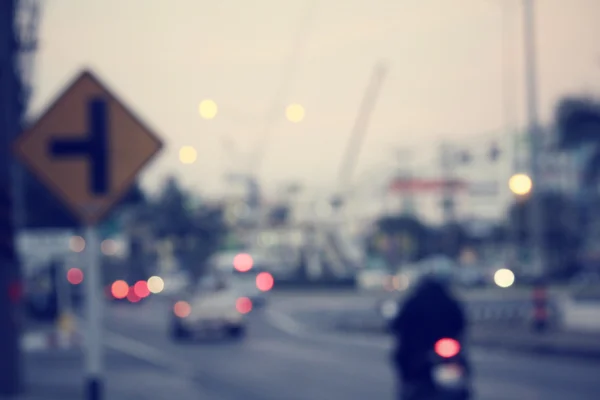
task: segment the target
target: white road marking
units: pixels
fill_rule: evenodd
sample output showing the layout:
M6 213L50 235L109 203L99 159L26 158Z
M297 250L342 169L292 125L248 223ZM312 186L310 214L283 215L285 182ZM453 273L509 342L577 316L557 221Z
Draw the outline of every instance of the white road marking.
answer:
M341 335L328 334L311 330L288 315L279 311L270 310L266 310L265 315L267 321L271 326L292 336L306 340L310 340L329 343L341 344L351 346L361 346L386 350L391 349L391 340L384 341L379 337L370 338L366 337L349 337Z
M185 378L192 379L194 376L194 369L193 365L180 361L168 356L164 353L140 342L111 332L104 333L104 343L107 347L122 353L157 366L165 368L172 371Z

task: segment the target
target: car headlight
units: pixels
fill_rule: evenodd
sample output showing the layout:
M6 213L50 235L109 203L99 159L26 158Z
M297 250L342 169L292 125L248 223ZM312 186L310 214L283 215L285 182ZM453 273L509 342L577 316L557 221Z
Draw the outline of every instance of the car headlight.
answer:
M393 300L385 300L381 305L380 310L381 314L384 318L390 320L397 316L398 311L399 311L397 302Z

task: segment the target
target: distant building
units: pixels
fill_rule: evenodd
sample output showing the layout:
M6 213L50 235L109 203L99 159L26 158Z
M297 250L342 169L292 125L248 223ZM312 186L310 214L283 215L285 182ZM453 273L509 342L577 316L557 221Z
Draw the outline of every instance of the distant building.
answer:
M443 168L433 163L413 172L412 179L396 175L391 177L384 203L388 203L388 211L399 212L407 198L412 198L412 202L415 206L415 214L427 221L435 224L444 222L442 204L445 182L452 182L456 219L461 220L471 220L476 219L500 221L505 218L507 210L514 198L508 187L508 179L516 172L530 173L528 141L525 134L518 135L488 136L452 143L451 152L452 163L451 168ZM579 190L580 165L577 154L561 152L555 147L555 136L549 129L543 137L539 159L540 184L545 191L558 191L574 196Z

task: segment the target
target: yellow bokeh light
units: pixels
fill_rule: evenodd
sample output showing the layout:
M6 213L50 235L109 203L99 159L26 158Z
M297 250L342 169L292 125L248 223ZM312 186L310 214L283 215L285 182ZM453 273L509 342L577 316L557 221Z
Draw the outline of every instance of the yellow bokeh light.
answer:
M509 188L514 194L519 195L526 195L531 191L533 184L531 179L528 175L524 174L514 174L509 180Z
M299 104L290 104L286 109L286 117L290 122L297 123L301 122L304 118L305 114L305 110L303 106Z
M186 164L192 164L196 161L197 157L197 153L195 149L191 146L184 146L180 149L179 154L179 159L181 163Z
M73 236L70 240L69 246L71 251L79 253L83 251L85 248L86 243L84 238L80 236Z
M494 275L494 281L496 285L502 288L507 288L513 285L515 280L515 275L511 270L503 268L498 270Z
M210 120L215 118L218 112L218 107L216 103L212 100L208 99L207 100L203 100L199 105L199 110L200 116L204 119Z
M163 291L164 287L164 283L163 279L158 276L153 276L149 278L147 282L147 286L150 292L154 294L157 294Z

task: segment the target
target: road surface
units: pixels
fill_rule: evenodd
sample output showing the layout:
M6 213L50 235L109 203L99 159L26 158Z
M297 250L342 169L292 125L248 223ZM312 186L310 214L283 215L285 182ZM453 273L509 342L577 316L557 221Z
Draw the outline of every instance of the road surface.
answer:
M171 374L193 383L200 393L210 393L210 399L301 400L366 399L393 399L393 379L388 360L390 344L387 338L346 338L320 334L307 334L300 322L287 317L285 304L291 304L289 295L285 301L275 301L268 309L259 311L252 317L249 336L241 342L221 341L198 343L175 343L167 336L169 309L163 301L151 301L138 305L118 304L107 307L106 322L108 333L105 339L108 347L163 368L165 376ZM588 361L495 352L474 348L471 355L476 371L475 387L480 399L492 400L525 399L531 400L596 399L600 389L597 372L599 365ZM293 301L301 302L307 299L299 298Z

